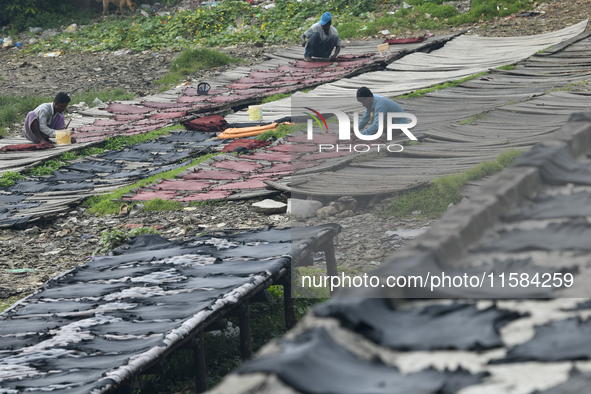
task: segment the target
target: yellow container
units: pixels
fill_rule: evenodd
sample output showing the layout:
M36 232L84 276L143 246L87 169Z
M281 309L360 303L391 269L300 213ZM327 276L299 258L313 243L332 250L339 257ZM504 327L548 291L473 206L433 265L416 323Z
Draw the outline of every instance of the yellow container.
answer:
M255 121L262 120L263 118L263 112L262 105L252 105L254 106L249 106L248 109L249 118L251 121Z
M65 129L61 130L56 130L56 135L57 145L67 145L71 144L71 133L69 129Z

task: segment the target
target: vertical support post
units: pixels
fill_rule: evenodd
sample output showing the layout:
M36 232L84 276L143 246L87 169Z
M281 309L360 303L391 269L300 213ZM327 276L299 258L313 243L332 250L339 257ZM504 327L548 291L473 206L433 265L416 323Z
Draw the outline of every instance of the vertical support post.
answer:
M252 356L252 347L250 327L249 308L249 301L245 300L242 305L239 317L240 340L241 356L243 361L249 360Z
M205 358L204 347L204 332L200 331L195 337L193 343L193 355L195 364L196 372L196 393L202 393L207 391L207 379Z
M283 286L284 298L284 309L286 331L292 328L296 325L297 321L295 311L295 296L293 282L293 276L291 271L293 268L287 272L282 281Z
M334 276L338 276L337 264L335 255L334 242L333 238L330 238L322 244L322 250L324 251L327 269L327 276L331 277Z

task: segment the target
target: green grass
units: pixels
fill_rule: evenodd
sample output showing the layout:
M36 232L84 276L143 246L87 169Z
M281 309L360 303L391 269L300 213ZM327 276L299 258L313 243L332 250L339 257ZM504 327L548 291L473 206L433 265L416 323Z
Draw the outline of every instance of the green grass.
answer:
M462 83L482 76L488 74L485 72L481 72L483 73L478 73L461 79L455 80L441 84L438 84L426 89L420 89L414 92L395 97L394 99L410 99L415 98L422 97L429 93L431 93L435 91L444 89L452 87L456 87Z
M484 113L479 113L471 116L466 119L462 120L457 123L461 125L466 125L475 123L476 121L485 119L489 116L487 112L482 112Z
M0 176L0 188L4 188L9 187L15 184L15 181L24 179L25 177L19 173L18 172L8 171L9 172L2 173Z
M107 138L101 147L91 147L83 149L79 154L72 151L64 153L54 160L49 160L32 168L25 173L28 175L37 176L50 175L62 166L70 165L70 161L92 155L100 154L107 150L113 150L120 149L126 146L138 144L144 142L153 140L165 135L168 135L171 130L184 129L184 127L179 125L174 125L162 129L156 130L143 134L128 136L119 136Z
M290 134L292 130L292 129L291 125L279 125L276 130L273 130L267 131L257 136L256 140L261 140L265 141L272 137L276 137L278 139Z
M156 199L150 200L144 203L144 210L148 212L158 212L176 210L180 210L184 207L177 201L173 201L163 200L158 198Z
M48 102L53 102L54 97L48 96L31 95L19 96L10 96L0 95L0 129L7 128L17 122L23 122L28 112L34 110L38 105ZM94 107L93 102L96 97L103 101L124 100L128 100L133 98L132 94L128 93L121 88L110 90L95 90L71 96L71 104L76 104L85 101L90 107Z
M204 49L186 49L174 60L170 67L169 73L154 82L155 84L162 85L160 89L167 89L178 84L183 81L185 77L199 70L214 68L234 63L241 63L242 59L232 57L214 50Z
M282 94L277 94L270 96L264 98L262 102L262 104L263 104L275 101L289 97L293 94L289 93L280 93Z
M180 168L161 173L139 181L131 185L114 191L110 193L97 196L93 196L84 201L84 205L90 205L89 212L101 215L114 214L118 213L123 202L110 201L121 199L123 195L129 193L131 189L142 187L161 179L173 179L177 174L210 158L220 153L208 154L192 160L190 163ZM148 202L144 203L152 210L158 211L163 209L165 206L175 210L180 209L180 205L172 204L163 204L157 201L152 203Z
M461 199L460 190L467 182L485 177L499 172L511 164L524 150L512 149L502 153L494 161L484 162L470 169L458 174L444 176L433 181L423 187L403 193L395 197L391 205L384 213L387 216L403 217L411 215L413 211L421 211L421 216L434 219L440 217L447 209L450 203L458 203Z
M0 313L1 313L12 305L20 299L25 297L27 295L22 295L18 297L10 297L6 299L0 300Z
M553 47L551 46L550 45L549 47L539 50L535 53L540 54Z
M555 88L550 89L545 92L545 94L562 91L575 91L582 87L586 86L589 81L587 80L583 80L583 81L572 83L562 86Z
M515 65L507 64L509 65L505 65L497 67L497 69L502 70L512 70L516 69L516 67Z
M247 2L236 0L227 0L212 7L199 7L194 10L185 10L181 12L171 12L170 16L149 15L146 19L138 11L134 14L129 13L125 18L111 18L79 21L78 26L87 25L76 33L62 33L27 47L23 51L34 53L57 50L76 51L113 51L127 47L134 51L171 49L180 50L201 46L212 47L260 43L268 44L287 43L297 43L302 29L306 29L319 19L323 12L330 11L333 16L333 23L342 39L364 37L377 34L380 30L387 29L393 34L450 28L456 26L481 23L530 9L533 3L528 0L472 0L470 12L459 14L454 6L446 4L441 0L407 0L415 8L399 10L393 15L387 13L395 5L400 5L402 0L366 0L362 1L342 0L332 0L328 2L307 1L299 3L288 0L274 0L275 7L267 10L261 7L254 7Z

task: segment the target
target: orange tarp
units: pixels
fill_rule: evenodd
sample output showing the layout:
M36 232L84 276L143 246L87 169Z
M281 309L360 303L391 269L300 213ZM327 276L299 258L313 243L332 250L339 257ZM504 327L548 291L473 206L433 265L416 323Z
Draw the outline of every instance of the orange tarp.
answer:
M259 126L239 128L228 128L217 137L217 139L223 139L240 138L254 136L259 135L267 131L275 130L279 125L278 123L273 123L263 126Z

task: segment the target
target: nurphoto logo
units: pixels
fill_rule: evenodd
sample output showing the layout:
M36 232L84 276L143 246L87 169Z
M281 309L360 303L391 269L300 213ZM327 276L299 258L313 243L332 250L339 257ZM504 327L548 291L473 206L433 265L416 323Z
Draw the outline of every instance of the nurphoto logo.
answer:
M352 132L357 139L364 141L374 141L380 139L384 133L384 113L375 114L378 118L379 126L376 133L368 135L361 133L358 126L359 122L359 115L357 111L353 111L353 125L348 115L343 111L332 108L332 109L318 111L309 107L303 107L310 112L304 113L312 118L307 120L307 140L314 140L314 122L318 125L321 131L326 132L330 131L327 123L324 114L330 113L335 115L338 121L338 141L351 141L352 137ZM411 141L418 141L409 129L417 125L417 119L415 115L405 112L388 112L386 115L386 124L385 131L387 141L393 141L393 130L399 130L407 136ZM379 152L381 147L386 147L389 152L399 152L403 150L403 146L399 144L392 144L388 145L383 144L355 144L343 146L332 144L319 144L319 151L333 150L340 151L346 150L350 152L366 152L376 147ZM401 123L407 119L410 119L410 123Z

